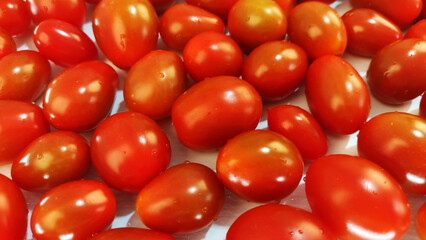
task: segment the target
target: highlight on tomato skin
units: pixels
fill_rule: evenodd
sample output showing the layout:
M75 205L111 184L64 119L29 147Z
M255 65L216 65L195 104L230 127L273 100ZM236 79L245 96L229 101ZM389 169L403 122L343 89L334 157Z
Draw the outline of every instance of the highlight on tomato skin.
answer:
M0 28L4 29L8 33L12 36L15 36L26 32L31 24L31 17L30 6L26 0L2 0L0 3L0 12L2 13L0 16Z

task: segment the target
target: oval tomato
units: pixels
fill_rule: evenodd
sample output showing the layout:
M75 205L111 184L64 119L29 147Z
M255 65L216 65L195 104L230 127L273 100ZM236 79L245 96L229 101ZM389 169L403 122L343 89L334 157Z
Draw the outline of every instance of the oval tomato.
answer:
M421 240L425 240L426 238L426 204L424 203L420 208L416 214L415 221L415 225L417 233Z
M201 8L213 13L225 20L228 18L228 14L233 5L239 0L186 0L184 1L188 4L194 5Z
M0 59L7 55L11 53L16 52L16 46L15 42L11 36L6 31L1 28L0 29Z
M89 239L92 240L115 240L119 239L124 240L134 240L138 239L143 240L175 240L175 238L170 235L163 233L152 231L152 230L136 228L120 228L116 229L111 229L104 232L98 234L91 238Z
M0 3L0 27L2 28L11 35L17 35L22 33L27 30L31 22L31 18L30 7L26 0L2 0Z
M419 38L426 41L426 19L423 19L410 27L410 28L406 33L404 37L405 38Z
M158 12L162 12L166 10L173 5L176 1L177 0L149 0L153 6Z
M67 22L79 28L82 26L86 18L86 6L84 0L32 0L32 18L33 22L37 25L43 21L49 19L55 19Z

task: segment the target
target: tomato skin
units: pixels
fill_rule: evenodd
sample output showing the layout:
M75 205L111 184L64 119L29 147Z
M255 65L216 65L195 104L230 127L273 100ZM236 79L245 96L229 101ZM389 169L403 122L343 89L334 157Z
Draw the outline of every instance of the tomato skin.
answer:
M313 214L317 216L342 240L389 239L400 239L409 228L410 222L410 210L408 201L402 189L389 173L377 165L363 158L346 155L331 155L315 160L310 166L306 174L306 195Z
M86 61L95 60L98 58L97 48L90 38L82 31L73 25L63 21L54 19L49 19L40 23L34 31L34 41L35 45L42 55L43 55L57 64L64 67L69 67ZM61 48L61 52L57 50Z
M120 228L116 229L111 229L104 232L98 234L91 238L89 239L92 240L114 240L118 239L125 240L133 240L137 239L146 240L175 240L175 238L170 235L164 233L152 231L152 230L136 228Z
M352 53L368 57L373 57L380 49L402 38L402 33L399 27L394 24L387 18L375 10L364 8L357 8L359 9L354 9L347 12L341 17L345 25L348 38L347 50Z
M274 0L280 7L283 12L286 15L284 16L288 16L289 13L294 6L296 1L297 0Z
M11 36L4 30L0 28L0 59L7 55L11 53L16 52L16 46L15 42Z
M415 224L416 230L418 235L421 240L425 240L426 238L426 204L423 204L420 208L416 214L415 220Z
M145 225L151 229L172 234L190 233L198 230L206 226L216 219L224 203L224 190L223 186L211 169L201 164L185 162L185 163L171 167L147 184L138 195L136 202L136 210L138 215ZM164 203L159 206L159 202Z
M158 12L162 12L166 10L173 5L176 1L177 0L149 0L153 6L156 10Z
M169 8L162 16L159 23L159 29L161 37L164 43L170 48L177 51L181 51L190 39L200 33L210 31L215 31L223 34L225 27L224 22L217 16L201 8L195 6L184 4L178 4Z
M79 28L82 26L85 21L86 15L86 6L84 0L32 0L32 18L33 22L37 25L43 21L49 19L55 19L63 21L73 25Z
M420 103L419 108L419 114L422 118L426 118L426 97L423 93Z
M86 0L87 3L94 4L98 4L101 0Z
M228 14L233 5L239 0L185 0L186 4L194 5L201 8L206 10L214 14L215 14L225 20L229 19L228 18Z
M317 1L322 2L328 4L330 4L336 1L337 0L301 0L301 2L312 1Z
M245 81L235 77L225 76L210 78L198 83L189 89L177 99L172 108L172 120L176 130L177 136L181 143L190 148L198 150L203 150L217 148L223 146L227 140L243 132L255 129L258 123L262 113L262 101L260 96L252 86Z
M312 115L300 107L289 105L279 105L279 106L268 108L268 126L270 130L281 134L295 144L302 156L306 160L313 160L326 154L328 150L327 138L319 123L317 121Z
M404 37L405 38L419 38L426 41L426 19L424 19L422 20L417 22L416 24L412 25L406 33Z
M93 15L93 26L94 35L99 46L107 58L115 65L120 68L125 69L129 68L142 57L152 50L156 48L158 36L158 17L151 3L147 0L104 0L97 5Z
M2 13L0 16L0 27L11 35L17 35L22 33L27 30L31 22L31 18L30 7L25 0L2 0L0 3L0 12Z
M309 67L306 78L306 97L311 112L322 126L328 131L334 134L350 134L356 132L367 119L370 111L370 98L367 86L364 81L355 69L347 62L341 58L333 55L328 55L317 59Z
M244 59L243 54L237 43L230 37L218 32L211 31L201 33L192 38L185 46L183 52L183 57L185 68L194 81L200 82L206 78L218 76L233 76L237 77L240 76Z

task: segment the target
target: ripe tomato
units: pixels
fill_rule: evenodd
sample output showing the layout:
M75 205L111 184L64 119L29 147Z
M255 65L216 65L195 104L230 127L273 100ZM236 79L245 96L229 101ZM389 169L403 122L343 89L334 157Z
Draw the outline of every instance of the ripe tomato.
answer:
M89 147L85 139L76 133L64 131L57 131L43 135L31 142L14 160L11 171L12 179L22 188L31 191L45 191L64 183L74 180L78 180L84 177L90 166L90 156Z
M210 31L215 31L223 34L225 27L223 21L217 16L209 12L195 6L184 4L178 4L168 9L162 16L159 23L159 29L161 37L164 43L170 48L177 51L181 51L190 39L200 33Z
M225 20L228 18L228 14L233 5L239 0L185 0L186 3L189 4L197 6L217 15L223 19Z
M308 201L314 215L317 215L341 240L354 240L400 239L408 229L410 224L410 209L406 196L396 181L383 169L377 165L363 158L346 155L330 155L318 159L311 164L306 174L306 193Z
M244 59L243 54L237 43L230 37L218 32L211 31L201 33L192 38L184 47L183 57L185 68L194 81L200 82L206 78L218 76L232 76L239 77L240 75Z
M424 93L423 96L422 95L419 107L419 115L424 118L426 118L426 96Z
M1 201L0 214L0 231L2 235L2 240L22 240L25 238L27 229L27 217L28 211L25 199L21 191L17 185L12 181L4 175L0 174L0 197Z
M47 192L40 200L35 207L31 219L31 229L34 237L38 240L67 239L87 239L96 233L100 232L108 227L112 222L115 216L116 210L116 203L115 198L111 190L104 184L100 182L91 180L80 180L63 184Z
M177 99L172 108L172 120L176 130L177 136L181 143L190 148L199 150L217 148L224 145L227 140L243 132L255 129L262 114L262 101L260 96L252 86L245 81L235 77L225 76L219 76L202 81L193 86Z
M410 27L410 28L405 35L404 39L405 38L419 38L426 41L426 19L423 19Z
M416 214L415 221L415 225L417 233L421 240L425 240L426 238L426 204L423 204Z
M37 25L43 21L49 19L55 19L59 20L64 21L75 26L79 28L82 26L85 21L86 17L86 5L84 0L32 0L32 18L33 22Z
M98 4L101 0L86 0L87 3L94 4Z
M304 50L298 46L292 43L284 41L271 41L261 45L252 51L245 61L243 67L242 77L252 85L253 85L263 98L270 101L279 100L288 96L300 85L305 75L308 65L308 59Z
M6 31L1 28L0 29L0 59L7 55L11 53L16 52L16 46L15 42L11 36Z
M107 58L119 68L128 69L143 56L156 48L158 36L158 18L152 4L147 0L104 0L97 5L93 15L93 21L92 26L97 43Z
M289 16L288 15L295 4L296 0L274 0L279 6L285 15L285 16Z
M104 232L98 234L91 238L89 239L92 240L115 240L119 239L124 240L134 240L138 239L143 240L175 240L175 238L168 234L152 231L152 230L136 228L119 228L117 229L111 229Z
M22 33L27 30L31 22L31 18L30 7L26 0L2 0L0 3L0 28L2 28L11 35L17 35Z
M206 226L216 219L224 203L224 190L223 186L217 178L215 173L211 169L200 164L187 162L172 167L168 169L145 186L139 194L136 201L136 210L138 215L145 225L151 229L173 234L178 233L187 233L196 231Z
M177 0L149 0L153 6L158 12L162 12L166 10L173 5L176 1Z
M332 8L326 4L319 2L306 2L300 4L293 8L288 18L288 32L290 40L304 49L311 60L318 58L325 55L335 55L340 56L344 53L347 43L347 37L344 24L337 12Z
M352 53L368 57L373 57L379 50L393 42L394 42L402 38L402 33L399 27L397 26L387 18L378 12L371 9L364 8L354 9L347 12L341 17L345 25L348 39L347 50Z
M85 61L96 60L98 57L97 48L90 38L82 31L73 25L63 21L54 19L49 19L40 23L34 31L34 42L40 53L57 64L64 67L69 67ZM61 52L57 50L61 48Z
M29 50L25 50L12 53L0 59L0 99L4 99L26 101L30 102L36 100L43 92L46 88L50 80L51 70L51 66L47 59L37 52Z
M328 4L330 4L336 1L337 0L301 0L301 2L312 1L317 1L322 2Z
M317 59L309 67L306 78L306 96L310 110L321 125L327 130L334 134L350 134L356 132L367 119L370 111L370 99L368 90L364 81L355 69L349 63L337 56L329 55Z
M306 160L313 160L326 154L328 149L327 138L319 123L317 121L311 114L299 107L290 105L280 105L272 108L268 108L268 126L270 130L281 134L295 144L302 156Z

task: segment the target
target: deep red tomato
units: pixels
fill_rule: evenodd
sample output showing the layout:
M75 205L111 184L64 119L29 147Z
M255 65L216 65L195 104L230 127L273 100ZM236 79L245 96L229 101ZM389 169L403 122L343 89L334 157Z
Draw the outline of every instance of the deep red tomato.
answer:
M94 234L102 231L108 227L112 222L115 216L116 210L116 200L111 190L104 184L100 182L91 180L80 180L63 184L47 192L40 200L34 208L31 219L31 229L34 237L38 240L69 239L71 240L78 239L87 239Z
M302 178L304 165L303 160L297 148L292 142L281 135L272 131L258 130L253 130L238 135L227 142L218 155L216 166L218 177L226 187L239 196L249 201L260 202L278 201L286 197L294 191Z
M347 43L347 36L344 24L337 12L332 8L326 4L319 2L306 2L300 4L293 8L288 18L288 34L291 41L300 46L305 50L311 60L318 58L325 55L335 55L340 56L344 53Z
M399 27L397 26L387 18L375 10L364 8L357 9L354 9L347 12L341 17L345 25L348 38L348 42L347 49L349 52L363 56L372 57L382 48L402 38L402 33Z
M239 0L185 0L186 3L189 4L197 6L215 14L225 20L228 18L228 14L233 5Z
M146 229L134 228L120 228L116 229L111 229L104 232L98 234L91 238L89 239L92 240L115 240L119 239L124 240L134 240L138 239L143 240L175 240L175 238L168 234L163 233L150 230Z
M79 28L82 26L85 21L86 17L86 7L85 0L31 0L32 4L31 11L32 9L32 18L33 22L37 25L43 21L49 19L55 19L64 21L73 25Z
M143 56L156 48L158 36L158 17L151 3L147 0L103 0L97 5L93 15L93 27L94 35L99 46L108 59L119 68L128 69Z
M217 178L215 173L209 168L200 164L187 162L172 167L168 169L145 186L139 194L136 203L136 211L140 218L146 226L152 229L168 233L187 233L196 231L206 226L216 219L224 203L224 190L223 186Z
M253 85L263 98L270 101L279 100L288 96L300 85L305 75L308 65L308 59L304 50L298 46L292 43L284 41L271 41L261 45L252 51L245 61L243 66L242 77L252 85Z
M336 238L321 221L317 217L306 211L292 206L270 203L265 205L259 206L249 210L237 218L228 231L226 238L226 240L310 240L336 240Z
M99 61L85 62L67 69L58 75L48 86L43 103L43 110L47 119L52 126L58 129L82 132L91 130L97 126L110 112L114 99L118 83L118 76L114 69L107 64Z
M212 31L201 33L192 38L185 46L183 52L183 57L185 68L194 81L200 82L206 78L218 76L233 76L238 77L240 76L244 59L242 51L236 42L230 37L222 33Z
M31 22L31 18L30 7L26 0L2 0L0 3L0 27L2 28L11 35L17 35L27 30Z
M190 148L199 150L217 148L223 146L227 140L243 132L255 129L262 114L262 101L260 96L252 86L245 81L235 77L225 76L219 76L202 81L193 86L177 99L172 108L172 120L176 130L177 136L182 144Z
M422 95L419 107L419 115L424 118L426 118L426 96L424 93L423 96Z
M31 142L14 160L11 171L12 179L22 188L31 191L46 191L63 183L83 178L90 166L90 156L89 147L85 139L76 133L64 131L57 131L43 135Z
M50 80L51 72L51 66L47 59L37 52L29 50L25 50L12 53L0 59L0 99L4 100L5 99L25 101L31 102L37 99L43 92L46 88Z
M195 6L184 4L179 4L170 8L164 13L160 19L159 28L160 34L163 41L168 47L174 50L179 51L183 50L186 43L193 37L200 33L210 31L215 31L223 34L225 27L223 21L217 16L201 8Z
M425 240L426 238L426 203L424 203L421 207L416 214L415 221L415 225L417 233L421 240Z
M317 59L309 67L306 78L306 96L310 110L317 120L325 129L334 134L350 134L355 132L360 129L361 125L366 121L370 111L370 98L367 86L364 81L355 69L347 62L341 58L333 55L328 55Z
M379 100L385 103L394 104L400 104L404 102L412 100L424 92L426 88L426 75L422 73L426 72L426 42L419 39L404 39L396 42L387 46L376 54L370 63L367 73L367 81L372 94Z
M274 0L280 7L281 9L285 15L285 16L289 16L288 15L293 7L294 7L296 0Z
M101 0L86 0L87 3L94 4L98 4Z
M327 138L319 123L317 121L312 115L300 107L289 105L282 105L274 107L268 109L268 126L270 130L281 134L295 144L302 156L306 160L313 160L326 154L328 150Z
M166 10L173 5L176 1L177 0L149 0L153 6L158 12L162 12Z
M330 4L336 1L337 0L300 0L301 2L312 1L316 1L323 2L327 4Z
M306 174L306 193L308 201L314 215L317 215L341 240L390 239L400 239L409 228L410 224L410 207L404 192L392 176L379 166L363 158L346 155L331 155L318 159L311 164Z
M425 8L426 4L426 0L423 0L422 2L423 8L418 18L418 20L426 19L426 6Z
M249 51L266 42L276 40L283 40L287 31L287 19L280 7L277 3L272 0L264 0L260 1L256 0L239 0L234 4L229 13L228 20L228 26L231 37L237 41L244 50Z
M404 38L419 38L426 41L426 19L423 19L410 27L410 28L405 35Z
M0 214L0 231L2 235L2 239L7 240L22 240L25 238L27 229L27 217L28 211L25 199L21 191L17 185L11 180L4 175L0 174L0 197L1 201Z
M0 29L0 59L7 55L16 51L16 46L15 42L11 36L6 31L1 28Z

